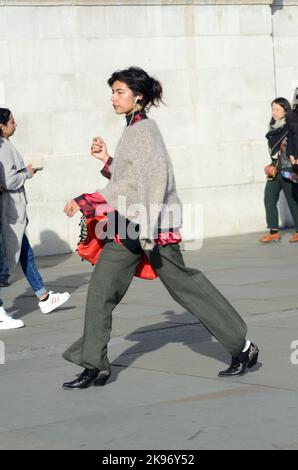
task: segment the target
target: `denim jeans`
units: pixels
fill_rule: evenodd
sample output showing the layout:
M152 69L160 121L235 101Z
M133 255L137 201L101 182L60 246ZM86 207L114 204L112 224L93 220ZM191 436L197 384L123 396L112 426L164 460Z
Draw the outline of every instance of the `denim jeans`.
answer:
M26 278L38 298L47 292L47 290L44 285L41 275L39 273L35 264L34 255L33 251L29 243L27 236L24 234L23 238L22 243L20 258L20 262L21 266Z
M0 282L4 282L8 280L9 276L9 269L7 265L5 264L3 264L0 268Z
M1 259L0 266L0 282L4 282L8 280L9 276L9 269L5 260L3 244L1 229L0 227L0 261Z

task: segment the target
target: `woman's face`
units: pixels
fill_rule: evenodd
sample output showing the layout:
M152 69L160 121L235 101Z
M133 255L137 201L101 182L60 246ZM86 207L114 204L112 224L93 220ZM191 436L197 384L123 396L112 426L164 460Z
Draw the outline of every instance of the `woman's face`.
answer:
M272 106L272 116L274 120L279 120L285 117L286 115L286 113L283 107L276 103L273 103Z
M7 139L13 135L16 129L17 125L12 114L10 114L9 119L6 125L2 124L0 124L1 129L3 137Z
M126 83L119 81L115 81L112 87L112 96L111 100L115 111L118 114L130 114L134 109L136 104L137 98L133 93L131 89L128 87ZM139 94L139 99L141 96Z

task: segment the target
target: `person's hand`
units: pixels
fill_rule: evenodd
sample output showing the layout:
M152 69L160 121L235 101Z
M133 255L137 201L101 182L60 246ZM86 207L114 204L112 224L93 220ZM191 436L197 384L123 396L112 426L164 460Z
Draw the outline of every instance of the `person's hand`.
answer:
M292 165L296 165L298 162L298 158L297 161L293 155L292 155L290 156L289 157L289 158L291 162Z
M68 217L72 217L80 208L76 201L74 200L70 200L72 201L67 202L64 208L64 211Z
M32 164L31 164L27 166L26 169L30 174L32 177L35 173L35 171L33 167L32 168Z
M109 156L105 142L98 136L93 138L92 142L91 151L91 155L100 160L106 163L109 158Z

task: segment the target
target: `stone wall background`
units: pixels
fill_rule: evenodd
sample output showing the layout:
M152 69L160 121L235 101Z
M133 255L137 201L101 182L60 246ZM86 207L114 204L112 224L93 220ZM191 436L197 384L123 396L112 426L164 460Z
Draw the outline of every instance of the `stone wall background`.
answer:
M27 182L30 222L28 233L37 254L63 253L74 249L78 238L78 217L68 221L62 212L66 201L83 192L92 192L106 183L99 172L101 164L89 156L90 141L93 135L101 135L106 141L112 154L123 126L122 118L114 115L110 103L110 90L105 82L113 70L138 64L162 81L166 105L149 113L159 124L173 160L179 193L184 203L202 204L204 209L204 237L210 237L259 231L266 228L263 204L264 177L263 168L269 160L264 136L270 117L270 103L278 94L292 100L293 89L298 83L297 46L298 2L288 1L154 1L36 1L0 1L0 103L11 107L19 126L13 141L28 163L43 164L45 169ZM283 222L290 218L284 208Z

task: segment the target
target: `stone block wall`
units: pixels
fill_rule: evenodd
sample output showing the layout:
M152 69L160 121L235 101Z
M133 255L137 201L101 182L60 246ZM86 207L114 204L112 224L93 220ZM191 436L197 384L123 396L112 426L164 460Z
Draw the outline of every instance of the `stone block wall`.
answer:
M270 103L277 94L291 99L298 73L295 57L297 38L298 2L247 1L166 1L158 0L112 1L90 0L72 1L2 0L0 4L0 103L10 106L19 125L13 141L28 163L44 164L44 170L27 183L30 219L29 235L39 254L49 254L69 251L75 247L78 236L78 217L67 221L63 214L63 206L67 200L83 192L92 192L106 183L100 173L100 163L89 156L91 136L102 135L112 154L124 124L122 118L113 114L110 102L110 90L105 81L114 70L132 65L139 65L162 81L166 106L151 111L151 116L158 122L173 160L179 193L184 203L202 204L204 209L203 229L205 237L253 232L266 228L263 201L264 180L263 167L269 160L264 136L270 117Z

